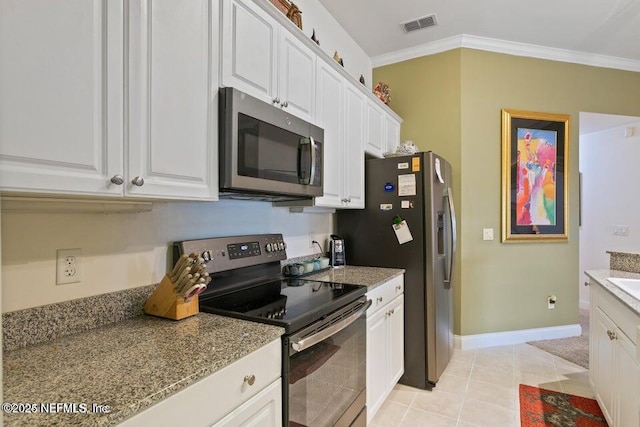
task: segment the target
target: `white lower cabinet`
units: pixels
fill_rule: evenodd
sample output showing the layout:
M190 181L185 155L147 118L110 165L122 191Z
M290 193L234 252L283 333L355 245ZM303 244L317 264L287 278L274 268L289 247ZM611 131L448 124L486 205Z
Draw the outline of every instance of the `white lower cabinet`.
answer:
M119 425L125 427L152 426L157 427L187 425L191 427L230 426L257 426L278 427L282 426L281 350L281 340L277 339L222 369L143 411Z
M373 303L367 312L367 366L366 370L367 386L367 423L371 421L378 410L404 372L404 276L399 276L379 286L366 294Z
M631 311L599 285L591 281L590 308L590 364L589 369L590 381L597 400L610 426L615 427L640 426L640 362L637 350L639 316Z

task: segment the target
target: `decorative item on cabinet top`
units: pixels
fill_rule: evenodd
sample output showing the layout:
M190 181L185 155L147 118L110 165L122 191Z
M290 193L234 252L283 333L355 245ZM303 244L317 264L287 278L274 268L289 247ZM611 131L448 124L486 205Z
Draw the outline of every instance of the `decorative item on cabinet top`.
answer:
M339 55L337 51L334 51L333 59L342 66L344 67L344 64L342 59Z
M296 26L302 30L302 25L301 10L294 3L287 0L269 0L273 5L283 13L285 14L287 18L293 22Z
M315 42L319 47L320 43L320 42L316 35L315 29L314 28L311 36L311 40Z
M374 89L373 93L385 104L389 104L391 100L390 90L389 85L381 81L378 83Z

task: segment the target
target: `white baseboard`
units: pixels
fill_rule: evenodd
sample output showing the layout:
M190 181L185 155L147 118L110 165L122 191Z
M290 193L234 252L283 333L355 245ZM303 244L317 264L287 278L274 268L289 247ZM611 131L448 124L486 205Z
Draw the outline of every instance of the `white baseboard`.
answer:
M583 333L580 324L570 325L512 331L460 336L454 335L454 344L455 348L465 350L507 345L519 344L533 341L564 338L579 336Z

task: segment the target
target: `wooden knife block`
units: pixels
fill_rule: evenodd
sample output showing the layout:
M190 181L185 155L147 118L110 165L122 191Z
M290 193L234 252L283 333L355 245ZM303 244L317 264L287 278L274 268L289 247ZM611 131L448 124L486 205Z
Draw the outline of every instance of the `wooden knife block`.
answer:
M160 317L178 320L198 314L199 310L198 299L197 295L193 297L186 303L185 299L175 294L174 285L166 274L159 285L153 293L147 300L144 306L145 313Z

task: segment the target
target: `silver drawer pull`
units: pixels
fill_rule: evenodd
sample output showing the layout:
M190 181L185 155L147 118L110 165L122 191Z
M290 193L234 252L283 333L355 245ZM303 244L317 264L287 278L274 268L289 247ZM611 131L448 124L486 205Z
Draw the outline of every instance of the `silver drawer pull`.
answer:
M144 180L141 176L137 176L131 181L133 185L137 186L141 186L144 185Z
M607 334L610 340L614 340L617 339L617 336L615 332L613 331L607 330Z
M399 286L396 286L396 291L398 291L402 290L402 286L401 285L397 285Z
M124 179L121 175L117 174L118 175L114 175L111 179L110 182L116 185L121 185L124 183Z
M378 304L379 303L383 301L383 298L382 297L378 297L377 300Z
M251 386L255 383L255 379L256 379L254 374L250 374L252 375L246 375L244 378L244 382Z

